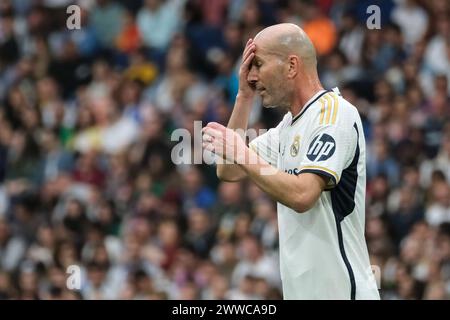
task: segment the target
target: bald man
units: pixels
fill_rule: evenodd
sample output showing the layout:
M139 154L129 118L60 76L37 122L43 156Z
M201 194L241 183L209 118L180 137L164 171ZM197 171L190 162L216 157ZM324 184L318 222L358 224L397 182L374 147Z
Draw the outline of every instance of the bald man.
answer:
M227 127L211 122L203 130L203 146L225 161L217 163L217 176L224 181L237 181L248 177L277 202L280 248L280 269L284 299L380 299L379 294L371 266L364 236L365 222L365 143L361 121L356 108L344 99L336 88L330 91L323 88L318 78L316 54L311 41L301 28L293 24L278 24L265 29L247 42L241 63L239 89L234 108ZM253 99L256 94L261 95L263 107L276 107L286 109L286 114L280 124L250 142L249 147L236 129L246 130Z

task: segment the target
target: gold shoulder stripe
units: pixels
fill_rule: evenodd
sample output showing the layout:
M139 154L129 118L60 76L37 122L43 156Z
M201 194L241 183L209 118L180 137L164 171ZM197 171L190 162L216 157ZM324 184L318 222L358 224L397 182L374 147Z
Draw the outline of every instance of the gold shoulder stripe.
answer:
M320 99L321 104L321 108L320 119L319 123L322 124L323 122L324 115L325 111L325 102L323 98Z
M332 102L329 96L329 94L327 94L324 96L327 101L328 108L327 109L325 124L329 124L330 122L331 113L333 105L332 106Z
M336 94L332 94L334 101L334 106L332 120L332 124L335 124L337 115L338 107L339 106L338 99Z

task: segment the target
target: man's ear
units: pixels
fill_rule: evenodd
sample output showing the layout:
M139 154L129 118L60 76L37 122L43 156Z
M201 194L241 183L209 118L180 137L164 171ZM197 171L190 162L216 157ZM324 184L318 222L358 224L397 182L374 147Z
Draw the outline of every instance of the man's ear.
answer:
M297 75L299 73L300 63L301 63L298 56L294 55L290 55L288 58L289 67L288 72L288 78L290 79L294 79Z

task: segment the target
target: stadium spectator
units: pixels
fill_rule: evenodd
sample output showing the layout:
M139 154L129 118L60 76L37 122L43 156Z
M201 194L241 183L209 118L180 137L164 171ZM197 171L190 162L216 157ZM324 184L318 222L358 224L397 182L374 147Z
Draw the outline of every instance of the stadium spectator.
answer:
M339 86L344 97L358 108L362 119L367 148L366 236L372 265L378 270L382 299L450 299L450 6L447 0L374 1L156 0L135 1L111 0L79 1L81 29L67 30L65 6L71 1L20 1L4 0L0 2L0 299L280 299L277 214L273 202L251 181L232 184L218 181L211 166L188 164L195 152L177 155L186 162L176 166L171 156L173 131L181 127L194 135L194 121L227 123L237 90L237 71L245 42L271 23L293 22L305 29L320 52L320 79L328 88ZM256 98L249 123L252 129L271 127L282 118L277 109L262 109ZM367 5L378 4L381 10L381 30L366 28ZM66 286L68 265L80 266L81 290L69 290Z

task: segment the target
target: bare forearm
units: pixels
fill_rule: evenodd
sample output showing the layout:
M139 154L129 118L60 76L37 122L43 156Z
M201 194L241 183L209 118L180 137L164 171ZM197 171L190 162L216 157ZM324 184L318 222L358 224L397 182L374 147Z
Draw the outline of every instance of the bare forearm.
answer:
M297 211L304 211L297 202L294 196L300 190L291 190L297 184L291 179L296 177L295 176L291 176L278 170L274 173L270 175L262 175L258 172L271 168L265 168L265 165L257 164L253 165L246 165L242 167L247 176L274 200Z
M236 98L235 107L234 105L233 111L230 117L227 127L234 130L238 129L247 130L248 122L251 109L253 101L253 98L248 98L238 94Z
M244 97L238 94L236 98L236 102L227 127L234 130L239 130L243 133L247 130L248 122L253 100L252 98ZM240 180L246 176L246 174L239 165L235 164L217 164L217 174L220 179L228 181L235 181Z
M276 201L281 203L300 213L307 211L313 206L324 187L325 183L316 177L309 174L302 174L298 176L287 174L275 168L260 158L258 160L249 162L253 164L244 163L239 165L251 180ZM248 148L247 153L247 158L254 159L259 156Z

